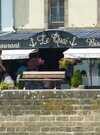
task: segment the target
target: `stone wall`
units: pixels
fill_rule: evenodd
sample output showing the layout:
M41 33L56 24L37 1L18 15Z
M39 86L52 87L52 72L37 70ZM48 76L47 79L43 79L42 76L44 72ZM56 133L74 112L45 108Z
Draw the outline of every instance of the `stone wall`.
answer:
M0 135L100 135L100 91L92 90L87 90L89 91L83 90L78 90L50 91L21 91L19 90L15 91L9 90L11 91L1 91L0 94Z

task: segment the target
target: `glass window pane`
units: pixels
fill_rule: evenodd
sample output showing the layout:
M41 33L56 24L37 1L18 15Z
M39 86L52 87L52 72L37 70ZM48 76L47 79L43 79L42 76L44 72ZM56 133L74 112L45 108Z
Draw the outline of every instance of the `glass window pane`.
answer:
M54 6L58 5L57 4L57 1L60 1L58 0L51 0L51 7Z
M64 9L62 8L60 8L60 12L59 15L61 19L59 20L64 21Z
M57 0L59 1L59 5L63 6L64 4L64 0Z
M51 11L51 15L57 15L57 8L52 8Z
M64 21L64 0L50 0L50 4L51 2L50 7L49 21L54 22L52 21L57 21L55 22L60 21ZM51 19L50 20L50 18L51 18Z

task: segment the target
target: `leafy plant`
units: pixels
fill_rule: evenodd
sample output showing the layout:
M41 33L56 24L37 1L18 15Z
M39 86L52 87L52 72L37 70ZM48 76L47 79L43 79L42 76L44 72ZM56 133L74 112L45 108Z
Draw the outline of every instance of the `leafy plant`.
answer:
M80 70L76 70L73 74L72 78L71 79L71 86L76 88L80 85L82 84L82 79Z
M59 68L62 69L67 69L67 68L69 64L73 64L74 62L74 60L73 59L69 59L61 58L59 61Z
M10 89L14 88L14 85L13 84L9 84L4 82L1 82L0 85L0 90L3 90Z
M16 83L16 88L19 89L23 89L24 85L24 82L21 81Z

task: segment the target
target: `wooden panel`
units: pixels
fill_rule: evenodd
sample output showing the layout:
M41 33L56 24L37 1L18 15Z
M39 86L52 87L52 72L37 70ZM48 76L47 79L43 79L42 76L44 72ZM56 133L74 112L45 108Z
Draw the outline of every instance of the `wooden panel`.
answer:
M30 72L24 72L22 76L23 79L28 79L26 78L31 79L41 79L39 78L43 79L41 78L46 79L50 79L48 78L57 79L64 79L65 77L65 72L63 71L50 71L36 72L38 71L35 72L31 71L33 72L28 71Z

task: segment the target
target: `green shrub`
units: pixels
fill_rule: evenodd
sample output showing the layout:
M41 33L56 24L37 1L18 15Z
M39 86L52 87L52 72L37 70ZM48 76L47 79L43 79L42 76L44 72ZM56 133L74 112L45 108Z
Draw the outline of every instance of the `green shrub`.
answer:
M71 86L76 88L77 87L82 84L82 79L80 70L76 70L73 74L72 78L71 79Z
M19 89L23 89L24 86L24 82L22 81L16 83L16 88Z
M5 90L14 88L14 85L13 84L9 84L4 82L1 82L0 85L0 90Z

